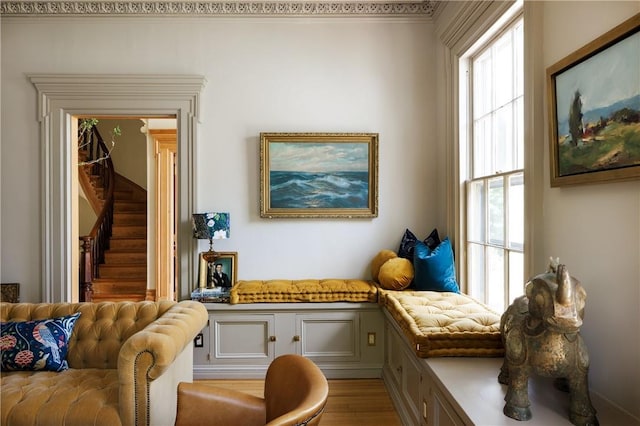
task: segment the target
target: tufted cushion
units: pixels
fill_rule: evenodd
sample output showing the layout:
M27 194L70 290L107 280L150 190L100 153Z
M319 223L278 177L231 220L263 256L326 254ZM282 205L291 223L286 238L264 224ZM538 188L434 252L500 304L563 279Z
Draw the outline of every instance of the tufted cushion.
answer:
M92 424L121 425L118 409L118 372L113 369L69 369L62 372L3 372L0 378L0 386L2 390L2 414L0 424L18 426L52 424L81 425ZM86 422L91 418L91 423Z
M70 368L58 374L45 371L1 373L0 424L20 425L81 426L97 424L114 425L174 424L176 404L167 404L168 399L175 401L178 381L192 380L192 358L190 348L193 339L207 323L208 312L202 303L191 301L174 302L163 301L159 302L111 302L72 304L68 303L14 304L0 303L0 321L25 321L70 315L74 313L81 313L72 333L67 357ZM51 374L58 375L52 381Z
M25 321L67 316L77 312L82 313L75 325L69 344L67 359L70 368L100 368L113 369L117 368L118 355L124 341L154 321L168 310L175 302L121 302L47 304L35 304L25 303L0 305L0 321Z
M380 290L379 303L384 306L400 327L419 357L444 356L500 356L504 354L500 331L500 315L485 305L466 295L448 292L420 291L398 291Z
M268 280L240 281L231 289L230 298L230 304L265 302L269 303L290 302L337 302L341 301L352 302L377 302L377 287L368 281L344 279L330 279L318 280L308 279L306 280Z
M81 313L77 313L64 317L33 321L5 322L0 323L0 337L1 363L2 370L37 370L60 371L65 370L69 367L66 359L69 341L74 325Z
M379 275L380 269L383 264L387 262L387 260L392 259L397 257L397 255L394 251L385 249L380 251L376 255L372 260L371 265L371 269L372 279L377 282L379 282Z
M414 269L412 263L407 259L398 257L387 260L381 267L378 278L381 287L391 290L402 290L408 287L412 282L414 275Z

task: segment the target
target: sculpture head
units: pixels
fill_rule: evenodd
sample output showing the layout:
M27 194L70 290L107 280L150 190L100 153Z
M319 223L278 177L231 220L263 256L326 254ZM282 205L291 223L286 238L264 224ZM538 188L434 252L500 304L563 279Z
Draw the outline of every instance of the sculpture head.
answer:
M586 302L586 293L578 280L571 277L565 265L560 264L552 268L550 272L536 276L526 285L526 294L529 301L528 309L531 316L530 326L544 325L562 333L577 332L582 324L582 320L584 316L584 309Z

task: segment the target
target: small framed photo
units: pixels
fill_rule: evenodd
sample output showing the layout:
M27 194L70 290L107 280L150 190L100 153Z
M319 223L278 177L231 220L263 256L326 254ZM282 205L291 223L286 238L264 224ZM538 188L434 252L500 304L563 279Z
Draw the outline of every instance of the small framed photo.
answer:
M260 215L264 218L373 218L378 216L378 133L261 133L260 158L261 170Z
M199 256L199 262L198 287L211 289L218 288L227 291L236 283L237 277L237 252L202 252Z

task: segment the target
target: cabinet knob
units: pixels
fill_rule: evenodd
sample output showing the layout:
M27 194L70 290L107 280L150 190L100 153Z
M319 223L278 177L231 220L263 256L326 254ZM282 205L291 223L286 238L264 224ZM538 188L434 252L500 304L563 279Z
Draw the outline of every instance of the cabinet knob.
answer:
M275 342L276 340L276 336L272 336L274 335L270 336L269 337L269 341L271 342Z
M293 341L298 342L302 339L301 338L299 335L295 335L294 337L293 335Z

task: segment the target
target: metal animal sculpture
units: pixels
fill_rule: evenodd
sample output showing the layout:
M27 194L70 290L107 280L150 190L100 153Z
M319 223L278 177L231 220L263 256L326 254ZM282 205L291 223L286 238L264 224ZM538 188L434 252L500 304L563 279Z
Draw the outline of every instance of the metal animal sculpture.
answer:
M585 426L599 425L596 413L589 396L588 381L589 356L586 346L579 332L583 317L586 300L586 293L579 281L569 275L565 265L556 265L552 262L549 272L537 276L526 285L526 296L518 297L501 317L501 330L505 351L505 357L498 379L500 383L508 385L503 412L506 416L519 420L528 420L532 417L528 395L528 380L531 373L556 378L555 386L570 393L570 408L569 419L574 425Z

